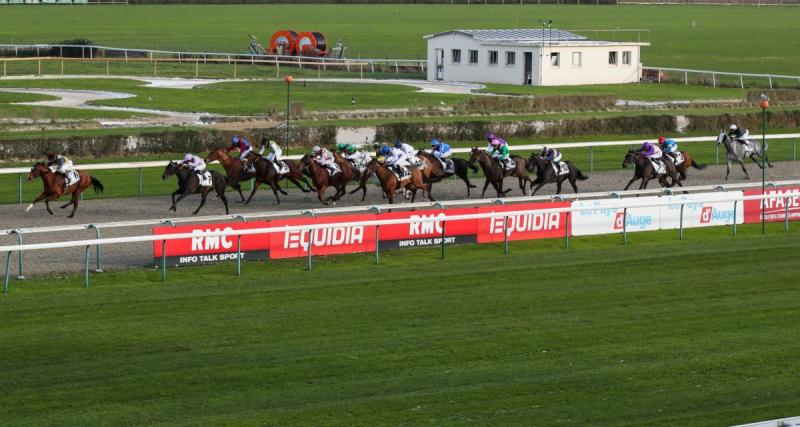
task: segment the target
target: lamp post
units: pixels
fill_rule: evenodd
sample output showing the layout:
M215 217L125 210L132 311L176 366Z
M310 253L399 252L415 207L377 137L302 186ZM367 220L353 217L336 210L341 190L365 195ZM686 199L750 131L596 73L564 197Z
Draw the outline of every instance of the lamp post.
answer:
M762 182L762 195L765 195L765 163L767 147L765 141L766 119L766 111L769 106L769 100L767 95L762 93L760 96L760 100L759 105L762 110L762 149L761 160ZM766 199L761 199L761 212L762 234L765 234L765 203Z
M287 155L288 155L290 139L290 90L291 84L294 80L292 76L289 75L284 78L284 80L286 83L287 92L286 111L286 135L285 140Z

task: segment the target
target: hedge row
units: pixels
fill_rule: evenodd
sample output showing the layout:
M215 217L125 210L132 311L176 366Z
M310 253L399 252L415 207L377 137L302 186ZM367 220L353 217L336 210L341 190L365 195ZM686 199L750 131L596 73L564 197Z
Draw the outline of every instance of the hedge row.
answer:
M616 101L614 96L596 95L575 95L572 96L513 97L495 96L488 96L470 97L455 104L453 108L456 112L469 113L493 113L497 112L516 113L528 113L574 111L603 111L614 107Z
M554 4L593 5L613 5L617 4L617 0L129 0L129 4L313 4L432 4L473 4L477 5L486 4L507 4L511 5L528 4Z

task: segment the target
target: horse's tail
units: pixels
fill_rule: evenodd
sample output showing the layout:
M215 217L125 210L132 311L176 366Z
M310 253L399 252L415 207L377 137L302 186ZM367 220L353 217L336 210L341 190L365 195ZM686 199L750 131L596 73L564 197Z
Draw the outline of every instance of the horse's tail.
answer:
M589 179L589 176L584 175L580 170L576 168L576 178L581 181Z
M95 192L96 193L103 193L104 191L104 186L97 178L93 177L90 176L90 180L92 185Z
M474 163L471 163L467 161L465 161L466 164L473 173L477 173L479 170L478 166Z
M706 169L708 165L704 164L700 164L693 160L691 164L691 166L697 169L702 170Z

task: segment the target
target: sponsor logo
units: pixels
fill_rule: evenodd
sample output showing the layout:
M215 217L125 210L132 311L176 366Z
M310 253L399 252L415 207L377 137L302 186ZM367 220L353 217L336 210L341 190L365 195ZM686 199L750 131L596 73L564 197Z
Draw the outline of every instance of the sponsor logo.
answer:
M701 211L700 219L700 223L702 224L706 223L710 223L712 218L713 208L709 206L707 207L703 207Z
M706 206L702 208L700 215L700 224L721 223L729 223L735 221L734 215L734 211L731 209L722 209L716 208L716 209L711 206Z
M653 219L652 215L647 215L639 216L627 214L627 220L625 212L618 212L615 217L613 229L616 230L622 230L626 227L637 227L641 229L645 229L653 224Z
M447 216L443 213L427 215L411 215L409 218L417 222L409 223L409 236L425 235L429 235L434 233L441 234L443 230L441 221L428 221L422 222L421 219L440 218Z
M311 244L315 247L345 245L364 244L364 226L346 226L344 227L335 227L312 230L311 233L307 230L303 231L288 231L284 233L283 246L284 249L301 249L307 252L309 245L309 233L311 236Z
M515 232L521 233L525 232L557 230L560 226L560 213L551 212L549 213L534 213L523 215L516 215L507 217L508 223L506 227L505 221L506 217L500 217L492 218L489 223L489 234L502 234L505 230L509 236Z
M221 249L230 249L235 245L231 239L236 239L232 236L216 236L206 237L201 236L197 237L192 237L191 242L191 252L200 251L218 251ZM218 228L212 229L208 228L204 229L196 229L192 230L192 234L197 235L206 232L216 232L223 231L228 232L233 231L233 227L226 227L223 229Z

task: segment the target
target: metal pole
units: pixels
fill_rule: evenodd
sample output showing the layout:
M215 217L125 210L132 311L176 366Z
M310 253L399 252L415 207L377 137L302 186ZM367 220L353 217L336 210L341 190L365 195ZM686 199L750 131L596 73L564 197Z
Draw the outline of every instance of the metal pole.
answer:
M143 172L142 168L138 168L138 195L141 196L143 195Z
M24 251L20 250L18 253L18 273L17 280L24 280L25 278L23 271L23 267L24 261L23 262L24 255ZM23 245L24 241L22 233L17 230L12 230L11 233L17 235L18 245Z
M379 250L380 248L380 244L379 233L380 225L376 225L375 238L376 245L375 252L375 259L376 265L379 265L380 261L380 254Z
M590 172L593 172L593 159L594 155L593 150L594 152L593 147L590 146L589 149L589 168Z
M765 181L765 165L766 167L765 161L767 153L767 147L765 143L766 115L765 117L766 109L762 107L762 154L761 158L762 162L761 168L762 174L762 195L766 194L765 193L766 182ZM762 231L762 235L765 234L765 199L762 199L761 204L761 215Z
M797 140L795 139L793 139L793 161L796 161L797 159Z
M734 201L733 214L733 222L732 226L733 236L735 237L737 234L737 227L736 218L738 202L737 200Z
M3 286L3 292L6 293L8 292L8 288L10 275L10 260L12 252L10 250L8 253L7 251L6 263L4 279Z
M96 268L95 272L100 273L104 271L101 268L101 245L96 245ZM100 228L93 224L91 224L86 228L90 229L94 229L96 233L96 238L99 239L103 236L102 235Z
M679 231L679 240L683 240L684 234L684 226L683 228L684 220L684 204L680 204L680 214Z
M287 79L287 93L286 116L286 144L287 156L288 154L289 147L290 141L290 84Z
M508 255L509 251L508 250L508 216L504 216L504 231L503 229L504 236L504 255Z
M715 158L716 158L715 163L717 165L719 165L719 144L717 144L715 148L716 153Z
M307 271L311 271L312 269L312 255L313 239L314 231L317 231L315 230L309 230L308 236L309 236L308 244L308 248Z
M623 244L627 246L627 207L623 209Z
M18 175L18 198L19 204L23 204L23 195L22 184L23 180L22 178L22 174Z
M162 283L166 282L166 240L162 240L162 256L161 275Z
M441 244L441 259L445 259L445 230L446 222L444 219L442 222Z
M785 204L785 214L784 231L788 233L789 231L789 198L784 198Z
M236 272L237 276L241 276L241 235L237 235L237 259Z
M570 216L571 212L567 211L569 212L566 212L566 217L565 232L564 239L565 249L569 249L569 226Z
M88 288L89 284L89 253L90 247L88 244L85 248L84 253L84 275L83 286L84 288Z

